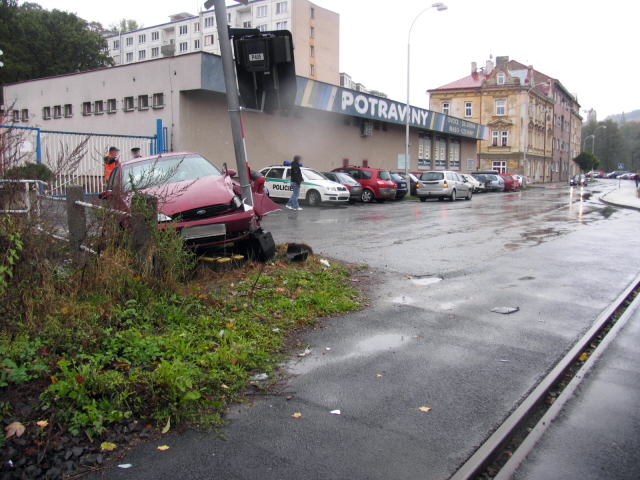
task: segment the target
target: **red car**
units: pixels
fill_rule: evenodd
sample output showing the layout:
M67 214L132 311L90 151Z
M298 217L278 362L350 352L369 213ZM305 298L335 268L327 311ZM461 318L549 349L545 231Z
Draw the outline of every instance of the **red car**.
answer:
M199 154L191 152L172 153L132 159L119 164L113 172L107 186L107 190L100 194L100 198L109 200L116 209L129 212L129 203L134 190L155 196L158 200L158 224L160 228L173 221L176 229L184 239L189 248L209 247L232 242L237 245L250 238L251 224L257 229L263 214L281 209L265 195L253 190L254 208L247 207L241 199L240 187L230 179L236 172L223 166L222 171Z
M332 172L339 172L348 173L362 185L363 189L361 195L362 202L367 203L371 202L375 199L378 203L382 203L388 199L395 199L397 191L397 184L391 178L390 173L386 170L375 168L351 166L333 169Z
M508 190L515 190L519 188L520 186L520 182L514 177L508 174L500 174L498 175L504 179L505 187L505 191Z

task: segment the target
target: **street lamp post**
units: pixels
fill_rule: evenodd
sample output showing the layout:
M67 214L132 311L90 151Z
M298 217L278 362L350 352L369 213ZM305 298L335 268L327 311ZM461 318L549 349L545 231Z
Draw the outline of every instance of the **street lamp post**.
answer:
M547 83L545 82L539 82L541 83L535 84L528 89L526 93L525 113L524 118L525 125L522 126L526 127L524 128L525 134L523 150L523 176L527 176L525 170L527 163L528 137L528 123L527 118L529 114L529 94L532 89L538 86ZM544 171L543 173L543 183L544 181ZM544 148L546 149L546 144ZM546 151L544 152L546 155ZM545 135L546 137L546 130Z
M593 138L594 136L595 135L590 135L586 137L585 138L583 141L583 147L582 151L585 151L586 147L586 142L589 138Z
M600 126L595 129L593 135L591 135L592 139L592 154L595 155L595 149L594 151L595 141L595 134L597 130L601 128L606 129L607 127L603 125L604 126Z
M409 172L409 151L410 141L409 143L410 135L410 41L411 31L416 21L423 13L432 8L435 8L439 11L447 10L447 6L440 2L437 2L420 12L414 19L409 30L407 46L407 97L405 117L406 121L405 158L405 173L407 177L407 181L410 185L410 180L408 176Z

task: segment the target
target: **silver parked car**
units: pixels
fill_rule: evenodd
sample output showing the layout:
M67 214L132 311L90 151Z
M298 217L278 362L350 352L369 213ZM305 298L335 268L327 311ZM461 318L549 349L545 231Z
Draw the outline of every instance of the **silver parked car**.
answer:
M467 180L467 182L471 184L473 188L473 192L475 193L484 192L486 191L485 183L481 181L475 177L470 174L460 174L463 178Z
M358 181L354 179L351 175L347 173L337 172L321 172L326 178L334 182L339 183L344 186L349 190L350 194L349 202L354 203L359 200L360 200L362 192L362 187Z
M458 173L453 171L442 170L444 171L430 171L422 173L418 187L416 191L416 196L423 202L430 198L438 198L439 201L447 198L454 202L456 198L461 197L471 200L473 192L473 186Z
M505 189L505 185L504 180L501 176L493 174L484 174L487 178L491 180L491 191L504 191Z

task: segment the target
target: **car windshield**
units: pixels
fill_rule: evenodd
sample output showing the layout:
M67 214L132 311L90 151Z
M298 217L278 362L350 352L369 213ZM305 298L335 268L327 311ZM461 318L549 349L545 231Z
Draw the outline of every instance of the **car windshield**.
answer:
M398 174L391 173L390 175L392 180L396 182L400 182L405 180Z
M211 176L222 175L221 171L202 156L195 154L180 155L162 156L145 161L132 163L123 165L123 182L128 186L134 186L139 189L185 181L193 180L204 177Z
M426 172L421 175L421 180L426 181L440 180L444 179L444 175L443 172Z
M359 183L348 174L340 173L335 173L336 177L340 179L342 183L349 185L359 185Z
M325 176L318 172L314 170L307 168L306 168L302 170L302 171L307 180L328 180Z

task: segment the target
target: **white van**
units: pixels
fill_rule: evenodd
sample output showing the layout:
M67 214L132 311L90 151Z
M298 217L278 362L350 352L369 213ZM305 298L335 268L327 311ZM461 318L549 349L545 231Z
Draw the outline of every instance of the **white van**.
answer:
M340 184L329 180L317 171L307 167L301 167L303 179L300 189L299 199L304 201L311 206L315 206L321 203L348 204L350 196L349 190L344 186ZM275 199L290 199L293 189L291 182L291 167L287 165L278 165L263 168L259 171L265 176L265 184L268 189L270 198Z

